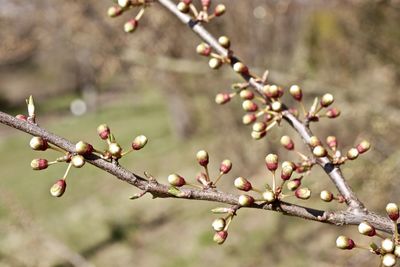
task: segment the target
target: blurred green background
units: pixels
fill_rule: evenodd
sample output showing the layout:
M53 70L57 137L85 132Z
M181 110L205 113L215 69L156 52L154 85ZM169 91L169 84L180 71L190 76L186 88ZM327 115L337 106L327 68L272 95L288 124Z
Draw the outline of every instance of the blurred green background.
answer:
M146 170L165 183L168 173L177 172L192 179L199 170L195 160L196 150L205 149L211 154L211 173L216 175L220 161L226 158L232 159L234 168L230 174L222 179L221 188L234 193L232 181L239 174L259 185L270 179L264 168L264 156L271 151L277 153L284 159L294 159L294 155L285 152L278 146L280 135L287 134L295 138L293 130L286 126L273 130L265 140L253 141L250 137L250 129L241 125L242 110L237 99L224 106L215 105L214 98L216 93L229 90L231 83L241 81L227 68L211 72L206 61L195 54L195 46L200 42L195 35L157 4L148 10L134 35L126 35L121 28L130 15L117 19L107 19L106 12L112 1L0 0L0 110L15 114L25 112L24 100L32 93L37 102L38 123L47 129L72 141L86 140L101 148L103 144L96 134L96 127L103 122L109 124L120 144L127 147L136 135L145 134L151 141L142 151L133 153L120 161L123 166L140 174ZM5 126L0 126L0 266L189 266L378 266L379 258L363 251L344 252L336 249L333 242L338 234L348 234L357 241L367 245L371 240L358 235L355 227L338 227L300 220L275 213L242 209L231 225L228 239L222 247L212 243L211 221L216 217L210 210L219 204L167 199L152 200L149 196L133 201L128 198L138 190L90 166L70 171L67 193L60 199L53 199L48 191L53 182L62 176L66 166L59 164L41 172L32 171L29 165L33 158L44 157L52 160L58 155L53 152L32 152L28 146L30 137ZM346 165L343 170L351 185L370 209L382 213L386 202L399 200L398 174L400 170L400 33L400 1L321 1L293 0L271 1L221 0L227 7L228 13L207 26L215 35L226 35L231 38L233 50L260 74L268 67L271 81L287 87L295 83L303 87L307 106L316 97L328 91L336 96L335 106L341 109L343 115L335 120L323 120L311 128L322 138L336 134L344 151L364 138L370 140L374 147L368 154ZM326 209L342 208L338 203L322 203L318 198L319 190L335 190L320 170L315 170L305 183L314 191L310 201L296 203ZM71 106L83 104L80 116L71 114Z

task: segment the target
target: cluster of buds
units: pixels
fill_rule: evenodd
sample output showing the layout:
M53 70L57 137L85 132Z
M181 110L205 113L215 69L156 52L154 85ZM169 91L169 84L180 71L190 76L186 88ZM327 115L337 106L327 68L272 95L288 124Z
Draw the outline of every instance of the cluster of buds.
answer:
M146 7L147 7L154 1L152 0L118 0L116 5L109 8L107 12L109 17L114 18L119 16L131 9L137 7L139 8L139 10L135 17L132 18L127 21L124 25L124 31L128 33L131 33L135 31L138 26L139 21L142 17L144 13Z
M167 179L169 184L172 186L169 191L172 194L180 198L182 195L180 191L176 189L185 185L201 189L206 189L215 188L218 182L223 175L228 174L232 167L232 163L228 158L222 161L219 168L219 172L218 176L214 179L212 179L209 173L208 167L209 163L209 155L207 151L203 150L199 150L196 154L196 158L198 163L203 169L200 173L196 175L196 180L200 185L187 182L185 178L180 175L175 173L169 175Z
M312 159L308 157L302 153L296 150L295 143L289 136L285 135L281 137L280 142L280 143L286 150L294 152L300 157L300 161L295 164L295 169L297 173L308 173L312 168L315 164L315 160Z
M216 5L213 10L209 10L211 9L211 0L201 0L201 10L198 10L195 5L194 5L192 0L182 0L177 4L177 8L180 12L191 15L194 20L207 23L209 22L213 19L221 16L225 13L226 9L225 5L221 4Z
M323 95L319 101L318 97L314 99L314 101L308 112L306 110L302 101L303 97L302 89L297 85L292 85L289 90L291 95L295 101L299 102L300 106L303 111L306 121L318 121L321 117L335 118L340 115L340 111L336 108L332 108L330 107L334 100L333 95L328 93ZM325 113L320 115L320 111L325 109Z
M358 230L360 234L370 237L378 237L381 239L380 246L374 242L370 243L369 246L365 246L357 244L351 238L344 236L339 236L336 241L336 246L340 249L346 250L350 250L354 248L359 248L367 250L374 254L379 256L381 260L381 265L387 267L391 267L395 265L399 257L400 259L400 243L399 236L397 228L397 224L400 214L398 205L394 203L389 203L386 207L386 211L389 218L393 223L394 233L391 237L386 237L379 233L377 231L373 225L366 221L359 223Z
M214 231L213 241L216 243L220 245L224 243L228 236L228 229L231 222L232 222L233 218L236 214L236 209L234 208L233 208L220 207L212 209L212 213L221 215L226 214L226 216L224 217L220 217L214 220L211 225Z

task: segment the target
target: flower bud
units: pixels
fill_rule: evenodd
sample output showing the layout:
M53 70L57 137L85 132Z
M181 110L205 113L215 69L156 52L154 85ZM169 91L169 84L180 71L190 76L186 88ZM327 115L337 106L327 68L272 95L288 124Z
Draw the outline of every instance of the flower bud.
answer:
M259 132L253 131L251 132L251 136L254 140L258 140L262 138L266 135L266 131Z
M119 158L121 158L122 154L122 150L121 146L117 143L113 142L111 142L108 147L108 151L110 152L112 156L118 159Z
M89 154L93 152L93 146L83 141L79 141L75 146L76 153L80 154L81 155L85 155Z
M124 24L124 31L127 33L131 33L135 31L138 25L138 21L135 19L130 19L129 21Z
M293 150L294 148L294 143L290 137L285 135L286 136L282 136L280 140L281 145L285 147L288 150Z
M258 110L258 107L256 103L250 100L245 100L242 104L243 111L244 110L248 112L254 112Z
M211 58L208 63L210 68L215 69L217 69L222 65L222 61L218 58Z
M287 187L290 191L294 191L300 187L301 185L301 179L299 179L297 178L287 182Z
M41 170L46 169L49 165L48 166L48 161L45 159L35 159L31 161L31 166L33 170Z
M248 125L254 122L254 120L255 122L257 118L255 114L245 114L242 118L242 123L246 125Z
M285 166L287 167L282 168L281 173L281 179L285 181L289 180L293 172L293 168L289 166Z
M186 184L186 182L184 178L177 174L172 174L170 175L169 175L167 179L170 185L171 184L173 186L180 187Z
M66 189L67 184L66 183L64 179L61 179L57 181L56 182L50 189L50 192L52 196L57 197L61 197L64 193Z
M220 93L216 95L215 100L216 103L222 105L220 104L224 104L230 101L231 99L231 98L230 94L226 93Z
M276 102L272 102L271 107L273 111L278 112L282 110L282 103L278 101L274 101Z
M313 155L317 157L325 157L327 155L327 151L326 150L323 146L319 145L315 147L314 146L312 153L313 151Z
M140 135L135 137L132 143L132 149L136 150L140 150L141 149L146 145L148 141L147 137L143 135Z
M291 167L294 171L296 167L296 166L293 162L289 161L284 161L282 164L282 169L287 167Z
M319 145L321 145L321 141L317 138L319 137L313 136L311 136L310 139L309 143L311 147L315 147Z
M295 196L300 199L305 200L309 199L311 195L311 193L310 189L306 188L298 188L295 192Z
M267 203L271 203L275 201L276 200L276 196L274 192L272 190L268 190L262 193L262 197Z
M213 241L220 245L224 243L228 235L228 232L226 231L219 231L214 234Z
M41 137L33 137L30 141L30 147L34 150L41 151L45 151L49 146L46 140L45 140Z
M215 219L212 223L212 228L217 232L221 231L225 228L226 224L226 222L224 218L217 218L219 219Z
M334 98L333 95L328 93L329 94L324 94L321 99L320 103L322 107L327 107L333 103L334 102Z
M352 160L356 159L359 155L359 153L357 149L355 148L351 148L347 153L347 155L346 155L348 159Z
M211 4L211 0L201 0L201 5L202 3L203 8L208 8Z
M302 99L302 92L301 88L297 85L292 85L289 90L289 91L293 98L297 101L301 101Z
M16 118L24 121L27 121L27 116L22 114L19 114L15 116Z
M255 95L254 94L251 90L246 89L241 91L240 92L239 94L242 99L247 100L251 100L253 99Z
M218 43L223 47L227 49L230 47L230 41L228 37L226 36L222 36L218 38Z
M122 14L123 13L123 9L121 7L117 6L113 6L109 8L107 12L108 16L112 18L116 17Z
M278 156L275 154L268 154L265 158L266 165L269 171L275 171L278 167Z
M321 200L325 201L326 202L330 202L332 201L334 197L332 193L326 190L324 190L320 192L320 196Z
M355 244L353 240L345 236L339 236L336 241L336 246L340 249L346 250L344 249L350 250L354 248L355 246Z
M400 258L400 245L396 245L395 248L394 252L395 256Z
M395 245L395 244L391 239L387 238L383 240L382 239L381 246L382 250L386 252L386 253L390 253L394 251Z
M222 161L220 165L220 169L219 169L221 173L226 174L230 171L232 167L232 162L228 159L226 159Z
M337 147L337 138L334 136L328 136L326 139L326 141L329 147L334 151L336 151Z
M119 6L124 8L129 6L130 4L131 6L131 1L129 0L119 0L117 1Z
M238 189L246 192L251 190L252 188L252 186L250 182L246 179L242 177L237 177L234 181L234 186Z
M266 123L262 122L257 122L255 123L254 123L252 128L253 130L253 131L257 132L261 132L265 131L267 127Z
M197 152L196 157L199 164L204 167L208 165L209 161L209 157L208 153L204 150L201 150Z
M251 206L254 202L254 198L248 195L240 195L238 200L238 204L241 206Z
M283 92L282 88L281 88L276 85L266 85L265 87L264 85L263 92L268 96L266 97L272 98L276 98L280 97L283 93Z
M370 149L371 145L368 141L364 140L361 143L356 146L356 148L360 154L364 153L368 151Z
M370 223L367 222L363 222L359 224L358 229L359 233L365 235L370 236L370 237L375 235L376 234L376 230L375 229Z
M83 156L79 155L75 155L74 156L73 155L71 159L71 163L74 167L78 168L80 168L85 165L85 160Z
M392 253L389 253L385 254L382 258L382 265L385 267L391 267L395 265L396 263L396 259L395 255L391 254Z
M212 49L208 44L204 43L200 43L196 48L196 52L200 55L205 56L209 56L211 53Z
M214 11L214 15L218 17L219 16L223 15L225 13L226 9L225 5L221 4L219 4L215 7Z
M340 110L339 110L335 108L331 108L327 110L326 113L325 113L328 118L335 118L339 116L340 114Z
M184 13L188 13L190 10L190 6L187 4L183 2L179 2L177 5L177 9L181 12Z
M394 203L388 203L386 207L386 211L388 216L392 221L396 222L398 220L399 216L399 207Z
M234 71L241 74L248 74L249 71L247 66L245 65L241 62L236 62L233 66Z
M108 138L110 134L110 129L106 124L102 124L97 127L97 132L101 139L105 140L108 139Z

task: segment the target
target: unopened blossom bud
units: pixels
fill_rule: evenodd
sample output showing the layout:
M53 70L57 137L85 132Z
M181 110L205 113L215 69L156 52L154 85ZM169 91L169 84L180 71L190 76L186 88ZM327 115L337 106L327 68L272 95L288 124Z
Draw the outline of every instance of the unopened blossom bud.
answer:
M246 195L240 195L238 201L239 205L244 206L251 206L254 202L254 198L252 196Z
M355 244L353 240L345 236L339 236L336 241L336 246L340 249L346 250L350 250L354 248L355 246Z
M282 103L278 101L276 101L272 103L271 106L272 110L276 112L278 112L282 110Z
M330 202L332 201L334 197L332 193L326 190L324 190L320 192L320 196L321 200L325 201L326 202Z
M396 256L390 253L386 253L388 254L383 255L382 260L382 265L385 267L390 267L395 266L396 262Z
M222 65L222 61L218 58L211 58L208 63L210 68L215 69L217 69Z
M212 228L217 232L221 231L225 228L226 224L226 222L224 218L219 218L215 219L212 223Z
M146 145L148 141L147 137L143 135L140 135L135 137L132 143L132 149L136 150L140 150L141 149Z
M242 122L243 124L248 125L252 123L257 120L257 118L255 114L245 114L242 118Z
M186 182L184 178L177 174L172 174L170 175L169 175L167 179L170 185L171 184L173 186L180 187L186 184Z
M124 8L125 7L129 7L127 6L131 5L131 1L129 0L119 0L117 1L119 6Z
M204 8L208 8L211 4L211 0L201 0L201 3Z
M118 143L112 142L108 145L108 150L111 154L113 157L117 158L121 158L122 154L122 150L121 146Z
M291 180L287 182L287 187L290 191L294 191L300 187L301 185L301 179L296 178L296 179Z
M324 94L321 99L320 103L322 107L327 107L333 103L334 102L334 98L333 95L328 93L329 94Z
M234 71L241 74L248 74L248 67L241 62L236 62L233 66Z
M224 174L226 174L230 171L232 167L232 162L228 159L226 159L222 161L220 165L220 172Z
M61 179L57 181L56 182L50 189L50 192L52 196L57 197L61 197L64 193L66 189L67 184L66 183L64 179Z
M275 171L278 167L278 156L275 154L268 154L265 158L266 165L269 171Z
M223 15L225 13L226 9L225 5L221 4L219 4L215 7L214 11L214 15L218 17L219 16Z
M107 12L108 16L112 18L116 17L122 14L123 13L123 9L121 7L117 6L113 6L109 8Z
M346 155L348 159L352 160L356 159L359 155L359 153L357 149L355 148L351 148L347 153Z
M239 95L242 99L247 100L251 100L253 99L255 95L254 94L251 90L247 89L240 91Z
M266 85L268 86L264 86L263 91L265 91L266 95L270 98L277 98L279 97L281 93L281 89L276 85Z
M74 156L73 155L71 159L71 163L74 167L78 168L80 168L85 165L85 160L83 156L79 155L75 155Z
M31 166L33 170L42 170L47 168L48 166L48 161L45 159L35 159L31 161Z
M313 136L311 136L310 139L309 143L311 147L315 147L319 145L321 145L321 141L317 138L319 137Z
M376 232L375 228L369 223L367 222L363 222L359 224L358 229L359 233L364 235L371 236L375 236Z
M201 150L197 152L196 157L197 160L200 165L204 167L208 165L209 161L209 157L208 153L204 150Z
M317 157L324 157L328 154L327 153L326 149L322 146L319 145L319 146L314 147L312 153L313 151L313 155Z
M108 138L110 134L110 129L106 124L102 124L97 127L97 132L101 139L105 140L108 139Z
M285 147L288 150L293 150L294 148L294 143L290 137L285 135L286 136L282 136L280 140L281 145Z
M214 234L213 241L220 245L223 244L228 236L228 232L226 231L219 231Z
M370 149L371 145L368 141L364 140L361 143L356 146L356 148L360 154L364 153L368 151Z
M183 2L179 2L177 5L178 10L183 13L188 13L190 10L190 6L187 4Z
M244 111L250 112L254 112L258 110L258 107L256 103L250 100L246 100L242 103L242 107Z
M208 44L204 43L200 43L196 48L196 52L200 55L205 56L209 56L211 53L212 49Z
M301 88L297 85L292 85L289 90L290 93L295 100L300 101L302 100L302 96L303 96Z
M83 141L79 141L75 146L76 153L80 154L81 155L85 155L89 154L93 152L93 146Z
M260 140L262 138L266 135L266 131L259 132L253 131L252 130L251 135L252 139L256 140Z
M131 33L135 31L138 25L138 21L135 19L130 19L129 21L124 24L124 31L127 33Z
M271 203L275 201L276 200L276 196L274 192L272 190L268 190L262 193L262 197L267 203Z
M382 239L381 246L382 250L386 252L386 253L390 253L394 251L395 245L395 244L391 239L387 238L383 240Z
M256 132L261 132L265 131L267 127L266 123L262 122L257 122L253 124L252 130Z
M326 116L329 118L335 118L339 116L340 114L340 110L339 110L336 108L331 108L326 111Z
M400 245L396 245L395 248L394 253L396 257L400 258Z
M305 200L310 198L311 194L311 193L310 189L306 188L298 188L295 192L295 196L300 199Z
M285 181L289 180L293 172L293 168L289 166L282 168L281 173L281 179Z
M388 203L386 207L386 211L388 216L392 221L396 222L398 220L399 216L399 208L397 204L393 203Z
M224 104L230 101L231 99L231 98L230 94L226 93L220 93L216 95L215 100L216 103L222 105L220 104Z
M230 39L226 36L222 36L218 38L218 43L223 47L227 49L230 47Z
M338 141L337 143L337 138L334 136L328 136L326 139L326 141L329 147L334 151L337 149Z
M284 161L282 164L282 169L288 167L292 168L294 171L296 167L295 163L294 163L290 161Z
M27 116L22 114L19 114L15 116L16 118L24 121L27 121Z
M29 146L34 150L41 151L45 151L49 146L46 140L45 140L41 137L33 137L30 141Z
M252 188L252 186L250 182L246 179L242 177L237 177L234 181L234 186L238 189L246 192L251 190Z

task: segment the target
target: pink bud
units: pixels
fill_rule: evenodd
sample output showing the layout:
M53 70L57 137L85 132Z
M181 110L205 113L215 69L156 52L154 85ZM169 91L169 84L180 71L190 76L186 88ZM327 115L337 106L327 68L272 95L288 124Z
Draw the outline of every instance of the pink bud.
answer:
M64 179L61 179L57 181L56 182L50 189L50 192L52 196L57 197L61 197L64 193L66 189L67 184L66 183Z
M232 167L232 162L228 159L226 159L222 161L220 167L220 172L224 174L226 174L230 171Z
M278 167L278 156L275 154L268 154L265 158L266 165L269 170L271 171L275 171Z
M220 245L221 244L223 244L228 236L228 232L226 231L219 231L214 234L213 241Z
M110 133L110 129L106 124L102 124L97 127L97 132L101 139L105 140L109 137Z
M34 159L33 161L32 159L31 166L33 170L42 170L47 168L48 166L48 161L45 159Z
M230 101L231 99L231 98L230 94L226 93L220 93L216 95L215 102L218 104L224 104Z

